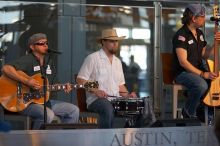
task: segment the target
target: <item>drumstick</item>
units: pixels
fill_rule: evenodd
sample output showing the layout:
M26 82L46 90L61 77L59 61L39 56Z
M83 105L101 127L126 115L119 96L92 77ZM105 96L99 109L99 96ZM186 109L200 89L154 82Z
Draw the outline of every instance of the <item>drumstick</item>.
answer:
M120 96L108 95L106 96L109 97L122 97Z

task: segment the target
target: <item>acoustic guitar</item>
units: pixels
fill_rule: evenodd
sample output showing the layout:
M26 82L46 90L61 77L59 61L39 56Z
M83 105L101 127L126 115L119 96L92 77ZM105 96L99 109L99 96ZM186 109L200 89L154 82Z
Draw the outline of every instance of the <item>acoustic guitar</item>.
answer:
M220 105L220 77L218 76L216 79L212 81L211 80L210 88L206 95L204 97L203 101L206 105L210 106L215 107ZM210 71L216 73L218 75L219 75L219 56L218 58L219 53L218 46L218 41L215 40L214 43L214 62L211 60L209 60L207 61L209 68ZM218 5L214 5L213 10L213 17L215 22L215 26L214 31L216 34L218 31L218 22L220 19L218 13L218 9L219 11Z
M47 102L49 99L50 91L56 91L63 90L67 89L67 86L71 86L72 89L83 88L84 88L89 91L97 89L99 85L97 81L93 82L89 81L82 85L83 84L69 84L71 85L63 84L59 84L49 85L48 80L46 82L46 97L45 95L43 91L43 83L43 79L40 73L34 75L30 77L25 74L24 72L20 71L18 71L19 75L29 78L32 78L38 81L42 86L41 90L34 90L31 88L6 76L7 75L2 75L0 78L0 102L4 108L12 112L18 112L23 110L31 103L44 104L44 98L45 96Z

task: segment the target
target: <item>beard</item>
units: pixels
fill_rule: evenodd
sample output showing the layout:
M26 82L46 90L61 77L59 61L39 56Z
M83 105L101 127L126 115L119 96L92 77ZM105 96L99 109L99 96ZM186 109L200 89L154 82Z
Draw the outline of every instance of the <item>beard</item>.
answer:
M115 53L116 55L117 49L111 48L110 48L108 50L110 54L114 55Z

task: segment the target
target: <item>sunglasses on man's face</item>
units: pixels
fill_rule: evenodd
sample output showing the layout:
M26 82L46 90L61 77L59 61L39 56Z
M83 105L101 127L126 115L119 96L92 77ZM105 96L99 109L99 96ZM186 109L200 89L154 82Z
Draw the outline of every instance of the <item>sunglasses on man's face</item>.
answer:
M34 43L34 45L42 46L47 45L48 45L48 42L36 42L38 43Z

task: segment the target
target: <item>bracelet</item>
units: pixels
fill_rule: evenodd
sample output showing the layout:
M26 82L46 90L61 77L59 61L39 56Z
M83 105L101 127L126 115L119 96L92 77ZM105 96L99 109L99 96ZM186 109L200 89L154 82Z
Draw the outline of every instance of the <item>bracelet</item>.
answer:
M204 74L203 70L202 72L201 70L200 77L202 77L203 79Z

